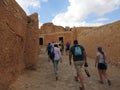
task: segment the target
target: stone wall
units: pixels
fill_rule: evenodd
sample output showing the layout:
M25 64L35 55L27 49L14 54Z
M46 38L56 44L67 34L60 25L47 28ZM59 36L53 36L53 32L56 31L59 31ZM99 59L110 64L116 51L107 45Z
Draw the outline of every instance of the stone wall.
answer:
M72 45L75 38L76 39L80 42L78 43L81 44L86 48L87 55L90 57L95 58L97 50L98 45L99 46L102 46L104 51L106 52L107 58L110 62L116 65L120 65L120 57L119 53L120 49L120 21L106 25L98 27L78 27L68 28L70 27L64 28L62 26L62 30L58 28L61 26L56 26L51 23L44 24L40 30L40 34L39 37L42 37L44 39L45 43L42 45L47 45L47 43L54 41L59 41L59 37L62 36L64 38L64 42L65 44L68 40Z
M25 51L24 50L25 58L24 56L25 60L24 59L26 67L26 68L31 69L36 69L37 59L38 61L39 47L39 38L38 23L38 17L37 19L38 15L37 13L34 14L28 17L28 23L26 33Z
M39 47L38 44L38 18L37 14L31 16L27 16L25 12L22 9L15 1L16 0L0 0L0 90L7 90L7 89L12 82L21 74L23 69L28 68L32 66L35 67L37 60ZM32 20L32 24L31 22Z
M116 65L120 65L120 53L119 55L120 47L120 21L106 25L94 28L91 27L87 28L79 28L77 32L78 32L78 37L77 37L79 41L79 43L85 46L87 53L88 56L95 58L97 50L98 45L99 46L102 46L104 51L106 52L107 58L110 62Z
M55 42L59 42L59 38L62 37L63 39L63 43L70 42L71 43L72 36L72 32L70 31L65 31L65 28L61 27L63 26L58 26L54 25L51 23L47 23L43 24L43 25L39 31L39 38L43 38L43 45L47 45L48 43Z

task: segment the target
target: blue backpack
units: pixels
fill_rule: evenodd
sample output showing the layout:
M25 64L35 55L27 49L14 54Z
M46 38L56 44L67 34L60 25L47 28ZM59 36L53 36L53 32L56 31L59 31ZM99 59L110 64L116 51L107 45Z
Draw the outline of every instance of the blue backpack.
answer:
M74 52L75 56L82 55L82 51L80 47L81 46L75 46L75 51Z

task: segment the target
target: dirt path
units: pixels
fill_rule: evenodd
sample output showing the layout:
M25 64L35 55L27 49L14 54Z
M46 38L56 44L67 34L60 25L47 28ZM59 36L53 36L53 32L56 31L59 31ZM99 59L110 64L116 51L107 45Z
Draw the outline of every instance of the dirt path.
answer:
M31 71L27 71L17 79L15 83L10 87L11 89L9 90L79 90L79 83L74 80L75 72L74 65L70 66L68 60L69 62L68 57L67 55L63 55L63 62L59 64L59 80L57 81L56 82L53 70L52 62L48 62L47 54L45 53L41 53L39 56L39 61L37 66L37 70ZM85 80L85 82L86 90L120 90L120 72L119 68L118 68L114 66L109 65L108 71L109 75L110 79L111 77L112 85L110 86L109 87L106 81L104 81L104 84L102 84L98 83L97 73L97 69L94 66L94 60L89 58L88 57L89 67L89 72L90 70L91 77L87 77L85 73L86 72L83 72Z

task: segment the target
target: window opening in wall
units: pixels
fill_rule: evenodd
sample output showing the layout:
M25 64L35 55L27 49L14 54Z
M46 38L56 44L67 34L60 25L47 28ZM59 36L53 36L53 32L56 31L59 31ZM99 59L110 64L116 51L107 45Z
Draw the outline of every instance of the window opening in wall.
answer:
M43 45L43 38L40 38L39 41L39 45Z

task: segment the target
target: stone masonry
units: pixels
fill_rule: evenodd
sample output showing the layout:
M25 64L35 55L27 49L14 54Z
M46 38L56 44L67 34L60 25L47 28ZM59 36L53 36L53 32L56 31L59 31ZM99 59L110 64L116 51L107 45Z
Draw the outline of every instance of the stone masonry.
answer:
M120 65L120 57L119 53L120 49L120 21L119 21L109 24L97 27L75 27L71 28L67 27L57 26L51 23L45 23L39 30L38 27L38 14L36 13L33 14L29 16L28 17L21 7L17 4L15 0L0 0L0 90L7 90L10 84L22 73L24 69L36 69L36 65L38 61L39 48L39 44L41 46L45 46L50 42L58 42L62 40L65 45L66 42L70 42L71 46L73 44L73 40L76 39L79 41L79 44L82 44L85 48L88 56L93 58L95 59L96 54L98 46L102 46L104 51L106 52L107 58L110 62L111 63L116 65Z
M25 12L23 10L15 1L16 0L0 0L0 90L7 90L7 89L12 82L22 73L23 69L27 68L30 69L35 69L36 63L38 59L39 42L38 33L38 17L37 13L33 14L34 15L27 16Z
M71 42L69 43L73 44L73 40L76 39L79 41L79 44L82 44L85 48L88 56L94 58L94 60L96 55L97 49L98 46L102 46L104 51L106 52L107 58L109 61L111 63L119 66L120 64L120 53L119 55L120 47L120 21L118 21L110 24L109 24L97 27L75 27L71 28L67 27L63 28L64 27L54 25L51 23L47 23L43 25L39 31L40 31L40 33L39 38L43 38L43 45L47 45L50 42L59 42L59 37L63 37L63 43L65 44L67 42Z

